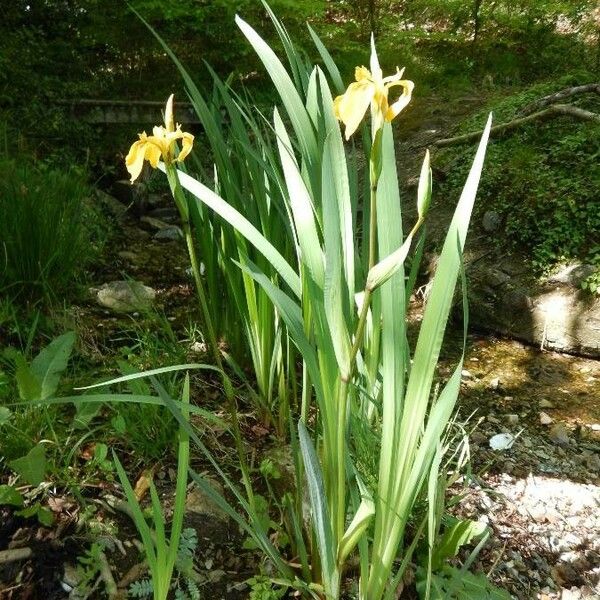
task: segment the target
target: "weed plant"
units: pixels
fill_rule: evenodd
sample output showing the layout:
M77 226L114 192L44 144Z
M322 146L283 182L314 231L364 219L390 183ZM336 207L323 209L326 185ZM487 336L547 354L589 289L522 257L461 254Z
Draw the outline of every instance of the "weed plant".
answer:
M99 240L97 235L100 230L95 225L100 218L86 201L90 193L90 189L83 176L75 171L61 172L54 170L41 170L25 163L3 160L0 164L0 293L22 302L43 300L51 302L58 302L73 294L75 282L80 278L87 263L94 256Z

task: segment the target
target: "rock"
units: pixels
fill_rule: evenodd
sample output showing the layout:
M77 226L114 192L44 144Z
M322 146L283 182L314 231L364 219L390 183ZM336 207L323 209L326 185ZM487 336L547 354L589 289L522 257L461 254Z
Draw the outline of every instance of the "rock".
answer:
M493 288L496 288L504 286L510 281L511 277L507 274L500 270L496 269L490 269L486 274L485 279L487 284Z
M147 202L149 206L159 206L164 203L164 199L163 195L154 193L149 193L147 197Z
M465 379L473 379L473 376L469 370L463 369L461 373L462 378Z
M550 417L547 413L543 412L539 412L539 420L540 424L544 425L548 425L552 423L553 421L552 417Z
M193 343L192 343L190 347L190 351L196 354L203 354L207 352L207 347L206 343L197 341Z
M595 453L590 453L585 455L584 460L585 464L588 469L594 473L600 473L600 456Z
M159 219L145 215L140 218L140 223L148 229L151 230L158 231L163 230L170 227L170 225Z
M493 436L489 441L489 446L494 450L498 450L500 451L509 449L514 445L515 438L512 434L506 433L501 433Z
M528 264L526 257L516 254L503 256L501 260L485 257L466 264L470 274L469 296L470 312L470 323L481 329L504 335L546 349L596 358L600 358L600 296L587 293L580 288L580 282L590 273L590 265L574 264L547 278L536 279L522 266ZM456 314L460 319L462 307L458 301L455 306Z
M179 219L179 213L175 207L162 207L154 209L148 213L149 216L163 221L171 224Z
M213 517L223 521L229 521L228 515L204 492L195 484L188 493L185 506L187 518L199 515ZM204 481L213 488L218 494L223 495L224 491L221 485L215 481L204 477Z
M497 376L490 381L488 388L492 390L498 390L500 386L500 380Z
M151 307L156 295L156 291L138 281L127 281L121 280L107 283L101 286L97 293L97 303L118 313L125 313L145 311Z
M555 408L554 404L548 400L546 399L542 399L541 401L540 399L539 406L540 408L551 409Z
M128 207L133 206L135 210L136 214L140 215L144 214L148 196L148 190L147 185L139 181L132 183L128 180L119 180L114 183L111 190L114 196L120 201Z
M127 207L122 204L117 198L99 189L95 189L94 192L97 200L111 215L117 219L121 219L127 211Z
M482 225L483 229L487 232L492 232L497 231L500 227L501 223L501 219L500 215L496 212L492 210L489 210L484 213L482 220Z
M551 275L547 278L547 282L553 284L566 284L576 286L580 286L581 282L595 272L596 268L594 265L588 264L584 264L577 262L575 262L561 267L559 271Z
M117 254L119 257L132 262L136 262L139 260L139 256L133 252L125 250L126 251L119 251Z
M518 424L519 420L519 416L516 414L507 414L505 416L507 423L513 425Z
M166 227L158 231L153 237L153 239L163 241L174 241L178 240L183 239L184 236L182 230L178 226L170 225L172 226L167 225Z
M554 442L560 445L568 445L570 441L569 431L563 423L555 423L550 430L549 435L550 439Z

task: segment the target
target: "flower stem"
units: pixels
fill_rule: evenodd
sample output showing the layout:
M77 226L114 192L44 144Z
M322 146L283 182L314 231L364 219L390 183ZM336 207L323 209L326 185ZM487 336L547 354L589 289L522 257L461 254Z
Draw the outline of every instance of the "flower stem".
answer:
M182 227L190 260L191 268L204 323L207 339L216 364L221 374L223 386L232 423L232 428L243 481L250 504L254 507L254 497L249 475L249 469L247 463L241 435L234 389L231 380L225 370L222 357L208 305L205 288L200 273L200 267L194 242L189 217L189 210L186 197L181 187L175 166L171 164L166 164L166 172L172 194L179 212L182 223Z

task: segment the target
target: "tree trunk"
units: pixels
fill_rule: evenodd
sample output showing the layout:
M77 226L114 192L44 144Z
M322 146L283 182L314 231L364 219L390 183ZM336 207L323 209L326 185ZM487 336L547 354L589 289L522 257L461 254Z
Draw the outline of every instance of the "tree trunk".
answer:
M481 19L480 10L484 0L474 0L473 11L474 30L473 41L474 46L477 42L479 35L480 28L481 24Z

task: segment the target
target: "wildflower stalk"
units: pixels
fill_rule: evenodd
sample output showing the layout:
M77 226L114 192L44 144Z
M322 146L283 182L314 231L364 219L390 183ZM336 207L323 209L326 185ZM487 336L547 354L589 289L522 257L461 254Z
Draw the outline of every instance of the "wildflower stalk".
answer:
M178 210L182 224L182 228L189 256L193 278L202 313L207 339L216 364L221 374L223 386L231 419L234 438L244 485L249 502L254 505L254 497L249 475L249 470L246 460L239 423L237 405L233 385L225 370L214 327L212 321L203 281L201 277L199 263L191 229L187 200L181 187L177 173L177 168L171 163L165 163L165 169L171 192Z

